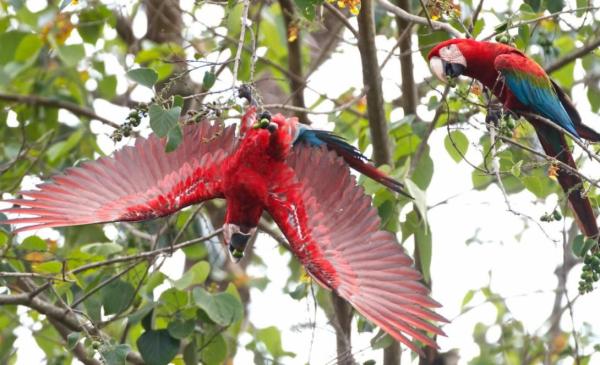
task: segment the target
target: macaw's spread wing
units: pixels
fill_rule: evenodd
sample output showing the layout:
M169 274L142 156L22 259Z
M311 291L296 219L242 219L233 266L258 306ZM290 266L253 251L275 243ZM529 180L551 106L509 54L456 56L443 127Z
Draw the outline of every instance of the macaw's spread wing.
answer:
M575 124L569 115L558 96L549 78L543 69L534 61L518 52L499 55L493 64L497 71L501 72L505 79L505 83L520 103L534 111L540 115L554 122L567 131L575 137L579 137Z
M116 152L113 157L103 157L95 161L85 163L78 167L67 169L63 175L53 177L53 181L38 186L39 190L19 192L24 196L34 199L16 199L4 201L14 204L13 208L6 209L1 212L32 215L26 218L20 217L7 220L3 224L29 224L18 231L50 227L67 226L116 221L141 221L168 215L188 205L219 196L221 192L221 164L235 147L234 127L223 128L217 124L204 122L193 125L185 126L183 142L174 152L165 152L165 140L152 135L147 139L137 139L135 146L128 146Z
M266 208L289 241L290 248L303 264L310 275L323 286L335 291L354 306L360 313L394 337L417 352L418 348L406 335L431 346L436 346L434 340L426 335L425 331L442 334L441 330L428 321L445 321L428 308L440 306L429 297L427 288L419 282L421 276L412 265L412 261L404 252L391 233L380 230L380 220L369 198L357 184L343 159L323 146L319 147L294 149L287 162L290 168L282 179L282 183L274 188Z

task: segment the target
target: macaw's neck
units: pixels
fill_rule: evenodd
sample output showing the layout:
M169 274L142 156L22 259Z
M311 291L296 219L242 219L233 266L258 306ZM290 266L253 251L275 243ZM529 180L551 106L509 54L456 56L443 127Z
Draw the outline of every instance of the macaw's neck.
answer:
M464 75L475 79L479 81L486 87L493 92L495 96L504 102L507 96L503 81L499 77L494 65L497 56L504 54L518 51L511 47L501 43L481 42L467 40L460 45L460 49L467 62L467 67L465 70Z

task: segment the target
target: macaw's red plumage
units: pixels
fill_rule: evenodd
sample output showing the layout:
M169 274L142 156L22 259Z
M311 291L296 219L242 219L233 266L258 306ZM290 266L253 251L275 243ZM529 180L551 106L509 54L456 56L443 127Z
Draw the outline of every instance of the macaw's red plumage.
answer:
M542 67L517 49L504 44L477 41L470 39L453 39L438 44L429 53L430 66L434 74L444 82L449 77L464 75L478 80L494 94L508 110L524 116L535 128L537 135L546 154L576 169L576 165L565 138L565 132L575 139L583 138L592 142L600 142L600 134L582 123L581 118L566 93L547 75ZM589 199L585 197L581 178L564 169L558 169L558 181L567 195L577 223L586 236L598 239L599 233L595 216ZM546 121L548 121L563 129L557 129Z
M240 259L249 239L255 231L262 212L267 211L287 238L291 250L314 279L322 286L336 292L367 318L413 350L419 350L414 340L430 346L436 346L435 341L425 333L442 334L441 330L429 321L445 321L432 311L438 304L429 297L427 288L420 283L421 276L391 233L380 230L380 220L370 201L348 170L349 165L401 193L402 185L370 165L356 149L330 132L313 130L299 124L295 118L286 119L281 115L271 116L263 113L257 121L255 107L250 107L242 119L240 134L236 136L233 126L225 128L207 121L184 127L184 141L176 151L169 153L164 152L165 141L153 136L137 140L135 146L122 148L111 158L105 157L68 170L48 183L39 186L39 190L20 192L27 198L8 200L15 206L3 212L20 215L3 223L28 224L15 231L117 221L141 221L171 214L186 206L214 198L226 198L227 206L223 237L234 259Z

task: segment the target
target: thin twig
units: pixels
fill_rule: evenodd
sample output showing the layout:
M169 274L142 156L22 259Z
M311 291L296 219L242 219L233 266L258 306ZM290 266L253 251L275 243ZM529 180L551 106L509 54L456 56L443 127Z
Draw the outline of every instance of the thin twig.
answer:
M233 69L233 73L232 88L235 88L238 76L239 64L240 64L242 52L244 48L245 38L245 33L247 25L248 16L248 12L250 4L250 0L244 0L243 5L241 25L240 35L236 54Z
M41 105L49 107L59 108L67 110L75 114L97 120L114 128L119 128L118 124L98 115L93 111L80 106L76 104L55 99L34 95L30 95L8 94L0 93L0 100L10 101L30 105Z

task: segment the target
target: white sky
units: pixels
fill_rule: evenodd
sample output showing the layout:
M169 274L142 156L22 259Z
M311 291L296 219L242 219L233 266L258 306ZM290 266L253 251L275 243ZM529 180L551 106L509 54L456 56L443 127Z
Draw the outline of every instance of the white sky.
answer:
M456 198L431 210L428 216L433 232L433 260L432 265L433 297L444 306L438 311L450 320L458 316L463 297L468 290L486 286L491 277L492 290L505 297L516 320L522 321L529 332L543 334L547 329L546 319L551 312L556 284L554 270L562 259L562 222L542 225L554 241L548 239L535 223L530 223L520 239L515 238L524 230L523 220L508 211L500 190L495 185L483 192L471 191L471 168L464 162L456 164L448 155L442 143L447 131L443 128L434 132L429 141L436 171L427 193L428 206L458 194ZM321 310L315 318L312 298L297 302L281 292L287 279L289 254L281 255L273 240L262 233L254 248L268 266L266 270L251 267L247 272L254 277L268 276L271 281L265 292L251 289L250 320L257 327L277 326L283 331L283 349L297 353L296 359L283 358L285 364L303 364L309 361L314 364L335 363L335 336ZM350 87L361 90L360 58L356 48L345 44L310 79L310 87L335 97ZM473 325L479 321L491 325L497 313L491 304L484 304L444 326L447 337L438 339L443 352L458 347L462 364L477 355L479 350L472 338ZM600 294L596 291L581 298L575 302L573 324L578 331L584 322L590 322L594 328L600 328L600 317L596 314L600 303ZM547 203L536 201L532 194L525 192L509 197L513 209L536 218L553 209L557 200L556 195L547 199ZM18 365L42 364L44 355L30 336L30 328L21 327L17 330ZM383 71L385 97L389 101L399 94L400 70L397 58L392 58ZM369 350L371 334L361 335L354 332L353 343L356 360L376 359L380 364L383 352ZM600 117L591 113L583 85L574 87L574 100L586 124L597 127ZM124 119L129 111L98 99L93 106L99 114L116 121ZM184 258L183 252L177 252L161 269L174 279L180 276ZM119 76L118 90L124 91L127 86L123 67L114 56L107 54L105 60L107 68ZM114 147L107 135L111 130L97 122L92 122L92 130L99 134L98 140L102 149L109 153ZM251 364L253 354L244 349L244 345L252 340L249 334L243 334L240 339L236 364ZM217 6L207 5L197 15L209 22L222 17L222 10ZM415 72L418 81L431 74L419 54L414 54ZM568 290L571 298L576 296L580 267L576 267L569 277ZM231 86L231 74L226 71L213 88L217 90ZM138 87L134 93L136 100L148 101L152 95L146 88ZM483 34L494 32L495 17L484 14L486 25ZM481 161L480 153L473 144L466 156L474 163ZM135 33L142 36L146 25L143 16L135 19ZM396 41L378 37L378 49L388 50ZM326 116L315 116L316 126L331 129ZM490 327L487 338L493 342L499 338L499 328ZM316 329L293 330L297 325L316 321ZM424 120L432 120L433 114L421 106L418 115ZM478 237L484 244L473 243L469 247L464 243L479 230ZM477 143L480 133L467 129L466 133L472 143ZM61 118L65 123L73 122L75 117L66 112L61 112ZM600 169L586 166L584 173L596 176ZM562 329L569 331L573 325L566 314ZM56 230L43 230L37 234L58 237ZM307 106L316 100L316 95L306 91ZM477 294L470 304L483 303L484 297ZM410 353L405 351L402 364L411 363ZM583 70L578 62L575 79L582 77ZM317 110L329 110L334 106L324 102ZM189 25L190 32L202 30L196 25ZM39 180L27 179L23 185L32 185ZM395 111L392 122L400 119L401 113ZM41 2L36 0L27 3L38 8ZM180 1L185 8L190 8L191 1ZM203 71L197 71L192 77L201 79ZM412 240L408 239L407 250L412 253ZM383 50L379 55L380 62L386 56ZM87 47L88 56L94 51L93 47ZM591 363L600 362L600 356L596 356ZM69 41L79 41L75 33ZM583 347L582 352L589 353L591 349ZM131 1L121 3L130 8ZM231 55L221 55L221 61ZM346 31L346 40L352 36ZM574 0L568 6L575 7ZM416 48L416 37L412 44ZM355 19L350 20L356 26Z

